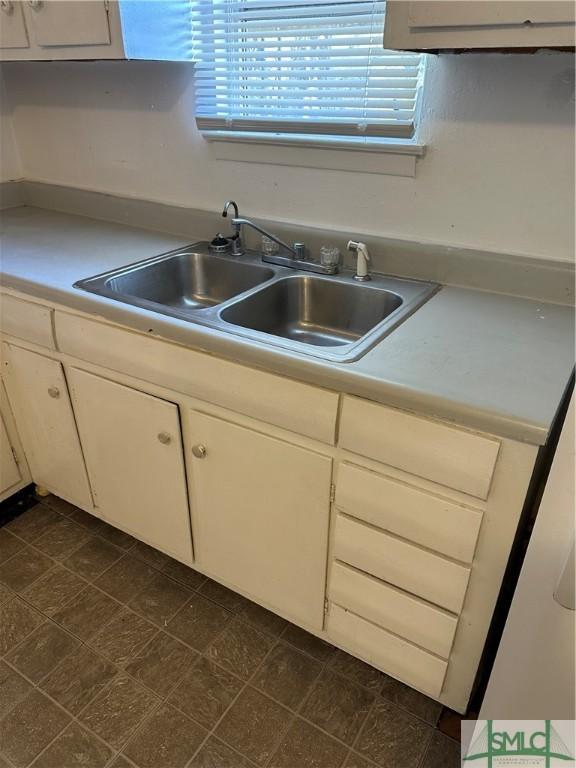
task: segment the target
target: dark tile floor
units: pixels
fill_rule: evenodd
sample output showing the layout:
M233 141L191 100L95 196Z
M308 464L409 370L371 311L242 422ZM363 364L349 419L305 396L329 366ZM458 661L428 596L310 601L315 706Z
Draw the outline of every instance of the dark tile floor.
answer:
M55 497L49 497L0 528L0 767L27 768L228 768L456 768L459 764L459 744L437 729L442 706L303 631L253 603Z

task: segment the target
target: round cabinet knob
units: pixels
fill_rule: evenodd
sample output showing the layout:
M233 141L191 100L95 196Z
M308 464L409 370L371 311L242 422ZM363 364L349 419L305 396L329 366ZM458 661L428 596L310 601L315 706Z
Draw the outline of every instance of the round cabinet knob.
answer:
M205 458L207 451L205 446L200 444L199 444L192 446L192 452L195 457L199 459L201 459Z
M170 443L171 441L171 435L165 432L160 432L157 437L160 443L165 444L165 445Z
M48 393L50 397L56 399L60 397L60 390L56 387L49 387L48 389Z

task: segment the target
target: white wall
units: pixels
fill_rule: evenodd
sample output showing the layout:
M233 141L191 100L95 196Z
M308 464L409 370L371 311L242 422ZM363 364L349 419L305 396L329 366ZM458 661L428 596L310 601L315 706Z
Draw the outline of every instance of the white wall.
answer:
M12 117L6 96L5 87L1 71L0 74L0 182L8 181L20 178L22 175L22 171L19 152L14 133L14 129Z
M428 145L427 156L418 162L416 179L214 160L211 147L197 134L193 118L192 65L126 62L6 64L5 75L26 177L217 211L228 196L238 200L244 214L348 230L353 234L374 233L564 260L573 259L574 220L573 56L562 53L530 55L472 55L432 57L428 72L420 138Z

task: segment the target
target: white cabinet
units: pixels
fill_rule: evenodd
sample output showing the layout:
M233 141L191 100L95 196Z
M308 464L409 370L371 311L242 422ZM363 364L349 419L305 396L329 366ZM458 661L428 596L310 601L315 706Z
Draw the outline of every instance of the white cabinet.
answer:
M389 0L386 4L386 17L384 37L384 47L388 49L411 50L448 50L505 48L509 49L546 47L550 48L575 47L575 4L567 0L551 0L523 2L495 2L491 0L451 0L447 1L425 0Z
M175 404L71 367L68 374L78 427L98 512L105 520L183 562L192 563L192 549L190 523L178 408Z
M20 473L3 418L0 413L0 498L2 498L6 493L19 484L22 478Z
M91 509L92 501L81 449L62 365L58 361L10 344L4 344L4 363L6 387L34 482L46 488L58 496L85 509Z
M193 410L189 415L189 435L192 442L192 517L196 556L199 567L265 605L310 628L322 630L323 620L332 459L321 454Z
M133 59L188 61L192 59L191 35L185 33L190 27L190 0L6 0L0 4L0 60Z

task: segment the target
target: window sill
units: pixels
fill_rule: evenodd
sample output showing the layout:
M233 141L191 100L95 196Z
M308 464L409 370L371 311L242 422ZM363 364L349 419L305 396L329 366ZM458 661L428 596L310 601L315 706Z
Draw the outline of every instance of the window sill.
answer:
M411 177L415 176L417 158L425 154L426 146L409 141L393 140L375 142L341 139L330 139L272 134L229 134L218 131L204 131L202 135L212 144L211 150L216 159L237 162L258 163L343 171Z

